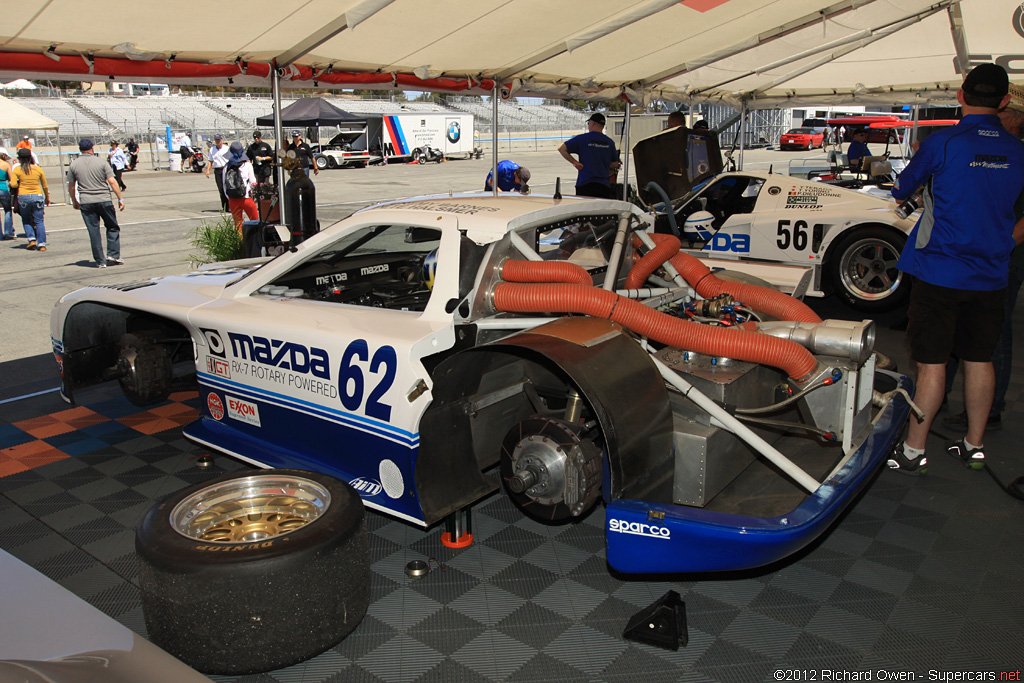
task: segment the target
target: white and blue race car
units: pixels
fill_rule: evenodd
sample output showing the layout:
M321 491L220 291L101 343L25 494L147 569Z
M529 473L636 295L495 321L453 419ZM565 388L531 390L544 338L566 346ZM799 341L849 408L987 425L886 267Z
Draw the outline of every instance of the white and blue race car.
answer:
M115 379L136 404L160 402L176 381L194 381L201 399L202 415L184 431L191 440L269 471L242 472L244 486L217 481L152 512L146 524L168 528L161 538L187 539L188 570L176 571L174 588L204 562L241 562L249 552L287 552L292 534L313 533L338 497L310 473L327 474L347 482L366 506L423 528L456 518L474 503L503 489L526 515L555 522L585 515L597 504L606 506L607 561L618 571L635 573L721 571L764 565L790 555L823 533L880 469L910 410L898 393L913 390L908 379L876 368L873 322L822 321L802 303L777 291L713 272L680 249L678 238L647 232L644 215L632 203L532 195L494 197L477 194L397 202L363 210L274 258L222 264L181 275L89 287L65 295L50 318L53 350L62 368L62 393L69 402L88 385ZM815 222L827 222L826 213L793 212L788 240L812 244ZM741 233L737 211L711 244L757 243L754 221ZM827 196L771 191L773 177L733 174L720 179L760 180L756 201ZM827 251L835 236L823 229L816 251Z
M672 212L661 211L656 221L658 231L674 232L684 240L684 246L712 267L735 268L737 260L762 264L759 275L788 292L792 290L787 277L776 281L773 272L785 277L786 269L772 270L771 265L797 266L811 270L811 282L803 294L821 297L833 292L852 308L868 313L898 308L908 299L910 282L895 265L916 220L902 219L896 214L897 202L823 182L767 172L722 172L716 140L680 127L643 140L633 150L642 197L674 207ZM664 189L660 193L648 188L651 181Z

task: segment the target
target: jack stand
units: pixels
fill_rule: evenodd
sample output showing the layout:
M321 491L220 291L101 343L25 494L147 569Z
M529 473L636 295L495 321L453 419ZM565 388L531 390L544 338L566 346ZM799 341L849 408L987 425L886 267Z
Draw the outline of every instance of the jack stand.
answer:
M473 540L473 536L471 532L471 510L469 507L457 511L448 516L445 521L445 525L446 531L442 534L441 539L442 544L449 548L458 549L465 548L472 544Z
M666 649L677 651L681 644L684 648L688 643L688 633L684 603L677 591L671 590L651 605L631 617L623 633L625 639L647 644Z

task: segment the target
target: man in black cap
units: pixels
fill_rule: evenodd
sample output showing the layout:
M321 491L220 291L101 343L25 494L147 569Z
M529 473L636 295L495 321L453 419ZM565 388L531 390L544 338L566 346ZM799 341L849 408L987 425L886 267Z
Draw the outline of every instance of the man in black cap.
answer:
M253 143L249 145L246 151L246 155L252 163L255 176L258 183L264 183L272 177L274 156L273 150L270 145L262 141L262 133L258 130L253 133Z
M115 265L123 264L120 253L119 226L111 199L111 191L117 196L119 210L124 211L125 203L111 166L95 154L93 141L83 138L79 143L80 154L70 165L67 174L71 199L75 209L80 210L87 228L94 260L98 268L106 268L108 264ZM106 230L106 243L105 248L100 232L101 219Z
M887 466L910 475L926 472L924 452L927 434L943 399L947 359L954 353L964 362L967 436L947 445L947 451L972 470L984 467L983 437L994 390L993 352L1002 327L1010 255L1016 243L1024 239L1024 221L1017 225L1013 205L1024 193L1024 146L1002 126L996 112L1010 103L1008 76L1002 67L989 63L976 66L967 76L957 94L964 116L957 125L926 137L891 191L895 199L904 200L921 190L924 211L902 251L897 267L912 277L907 340L918 371L916 401L926 416L921 421L911 418L905 442L896 446Z
M603 114L596 112L587 121L588 132L572 138L561 145L558 149L559 153L577 169L576 194L580 196L614 199L609 175L621 166L613 140L603 133L606 121ZM574 158L571 154L576 154L578 159Z
M310 168L312 168L314 175L318 175L319 171L314 162L312 150L307 143L303 141L299 130L291 130L291 140L285 147L286 154L290 151L294 152L295 156L300 160L301 168L305 171L307 176Z

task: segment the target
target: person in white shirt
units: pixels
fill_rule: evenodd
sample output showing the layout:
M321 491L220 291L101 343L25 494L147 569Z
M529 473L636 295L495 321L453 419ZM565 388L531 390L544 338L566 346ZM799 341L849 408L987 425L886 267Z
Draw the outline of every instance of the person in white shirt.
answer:
M188 134L186 133L180 137L179 153L181 158L179 173L184 173L188 162L192 155L192 142Z
M227 197L224 192L223 183L223 169L228 162L230 155L229 147L225 145L223 135L219 133L214 136L214 146L210 148L209 157L209 163L206 165L205 172L206 177L209 178L211 174L211 166L214 171L214 177L217 185L222 207L222 211L226 213L230 210Z
M118 140L112 140L108 151L107 160L113 169L115 178L120 190L123 191L127 188L122 179L122 174L128 163L127 157L122 149L120 149Z
M252 163L248 158L241 142L236 141L230 145L228 162L221 170L222 178L221 183L226 193L232 190L232 184L228 182L228 173L237 168L240 173L244 196L240 197L228 196L229 207L237 230L242 234L243 220L243 212L251 220L259 220L258 209L252 196L253 190L257 182Z

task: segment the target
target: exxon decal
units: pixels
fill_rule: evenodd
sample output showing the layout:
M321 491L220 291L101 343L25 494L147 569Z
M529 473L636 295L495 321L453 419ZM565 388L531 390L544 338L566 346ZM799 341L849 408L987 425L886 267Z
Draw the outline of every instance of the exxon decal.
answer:
M304 374L311 374L322 379L330 379L329 358L325 350L313 347L308 348L298 343L228 332L232 353L236 357Z
M359 492L362 497L374 497L382 491L382 485L375 480L359 477L349 482L354 489Z
M609 531L614 532L648 537L663 540L670 540L671 535L671 531L668 527L637 522L632 522L613 518L609 520Z

